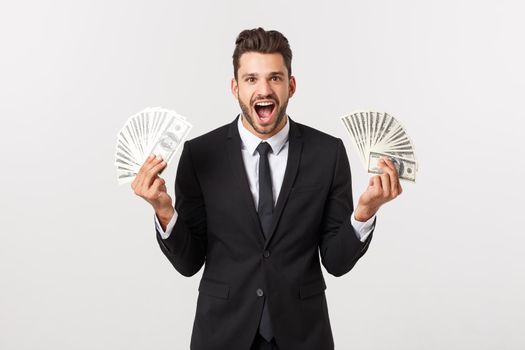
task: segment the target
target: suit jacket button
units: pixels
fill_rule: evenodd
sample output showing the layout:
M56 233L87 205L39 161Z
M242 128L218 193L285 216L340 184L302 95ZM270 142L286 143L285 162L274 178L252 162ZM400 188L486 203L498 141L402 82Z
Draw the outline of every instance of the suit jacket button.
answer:
M270 256L270 252L269 250L265 250L263 254L264 258L268 258Z
M262 297L264 295L263 290L259 288L256 292L257 296Z

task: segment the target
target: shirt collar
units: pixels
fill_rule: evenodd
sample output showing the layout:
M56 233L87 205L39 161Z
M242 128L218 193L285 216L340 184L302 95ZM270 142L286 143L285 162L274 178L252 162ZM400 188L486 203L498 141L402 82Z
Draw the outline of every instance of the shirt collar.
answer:
M290 126L287 114L285 117L286 122L283 128L276 134L266 140L263 140L258 137L245 128L242 122L243 115L241 113L238 119L238 127L239 133L242 143L242 147L247 150L253 155L256 151L257 146L262 142L260 141L265 141L271 145L272 151L275 155L279 154L288 140L289 130Z

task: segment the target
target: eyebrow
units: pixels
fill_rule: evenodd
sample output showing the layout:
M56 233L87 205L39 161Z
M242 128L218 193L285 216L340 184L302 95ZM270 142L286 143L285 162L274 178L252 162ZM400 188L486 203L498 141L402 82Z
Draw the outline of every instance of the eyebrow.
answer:
M284 76L284 72L280 71L269 72L268 76ZM256 77L260 76L256 73L246 73L241 76L242 79L249 77Z

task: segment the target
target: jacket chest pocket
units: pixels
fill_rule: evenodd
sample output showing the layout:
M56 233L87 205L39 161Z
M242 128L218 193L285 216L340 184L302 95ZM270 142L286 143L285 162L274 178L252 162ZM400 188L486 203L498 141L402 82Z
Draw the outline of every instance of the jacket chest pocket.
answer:
M318 192L322 190L323 188L323 186L319 184L317 185L306 185L295 186L291 188L291 194L303 193L314 192L314 191Z

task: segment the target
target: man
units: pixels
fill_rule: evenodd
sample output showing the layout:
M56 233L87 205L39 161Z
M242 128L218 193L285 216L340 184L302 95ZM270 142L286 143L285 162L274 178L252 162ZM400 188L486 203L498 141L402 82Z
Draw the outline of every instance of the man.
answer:
M296 90L296 80L291 74L291 52L287 39L281 33L260 28L240 32L233 55L234 77L231 82L232 93L238 100L242 113L231 123L185 143L177 171L175 186L176 205L174 209L163 179L157 175L166 165L163 160L150 156L131 185L135 193L149 202L155 210L157 239L162 251L177 270L185 276L193 276L204 265L190 347L197 350L226 349L240 350L257 349L333 349L334 345L324 291L326 287L320 266L319 255L326 270L334 276L341 276L349 271L368 248L375 223L375 215L381 205L399 195L402 191L394 165L388 159L380 163L384 174L372 176L354 211L348 158L341 140L294 121L286 114L287 103Z

